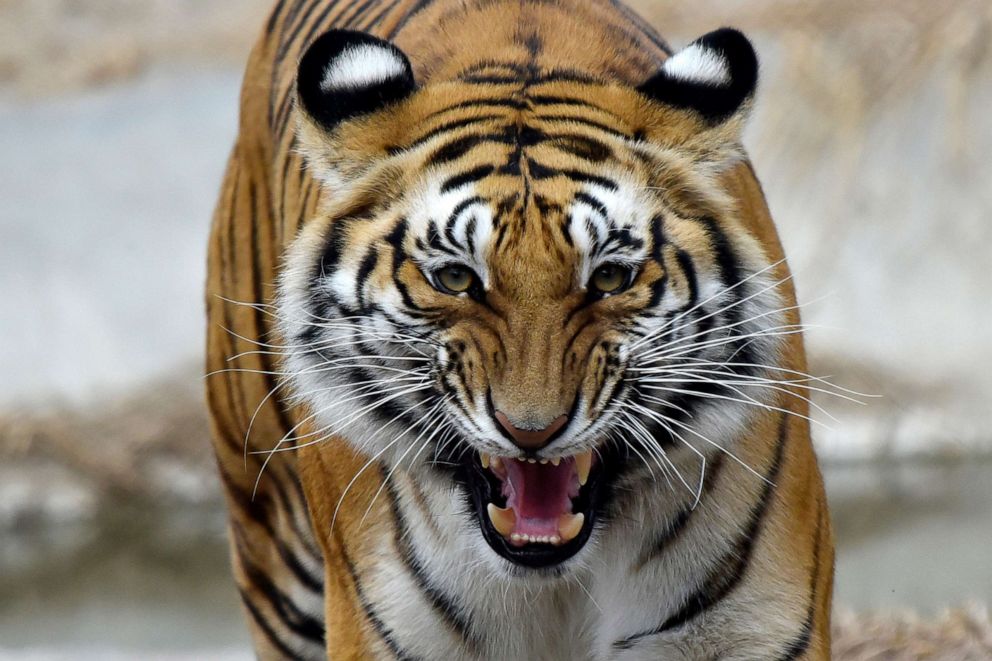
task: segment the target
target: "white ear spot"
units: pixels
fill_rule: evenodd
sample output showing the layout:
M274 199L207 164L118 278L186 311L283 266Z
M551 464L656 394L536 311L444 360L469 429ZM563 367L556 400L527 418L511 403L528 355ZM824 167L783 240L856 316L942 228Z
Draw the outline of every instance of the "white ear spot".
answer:
M378 45L370 44L363 44L345 49L327 65L320 86L324 93L345 89L359 89L377 84L403 75L405 71L405 64L396 52Z
M669 77L687 82L692 82L724 86L730 84L731 80L729 67L725 59L718 53L699 44L692 44L674 55L664 62L662 69Z

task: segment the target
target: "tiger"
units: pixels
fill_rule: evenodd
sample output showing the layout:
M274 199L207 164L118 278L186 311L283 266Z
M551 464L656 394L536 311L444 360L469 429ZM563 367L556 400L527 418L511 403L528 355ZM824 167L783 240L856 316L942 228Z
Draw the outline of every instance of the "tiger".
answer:
M718 28L674 51L653 27L618 0L279 0L250 55L241 94L239 127L213 220L208 252L206 393L217 466L226 501L232 570L257 656L263 659L566 659L829 659L834 549L824 487L812 445L803 328L789 267L742 137L758 84L758 58L750 40L734 28Z

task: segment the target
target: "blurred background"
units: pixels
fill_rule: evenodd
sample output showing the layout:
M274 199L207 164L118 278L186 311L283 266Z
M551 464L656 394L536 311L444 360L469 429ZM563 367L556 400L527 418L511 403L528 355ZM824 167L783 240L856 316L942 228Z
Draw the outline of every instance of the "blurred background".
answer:
M201 400L204 254L212 207L236 128L238 89L245 58L273 0L0 0L0 528L0 659L251 659L226 556L223 513ZM833 415L815 429L837 532L837 659L990 659L992 651L992 380L992 4L985 0L638 0L633 3L677 47L722 24L738 26L756 41L764 68L757 108L746 139L792 264L807 323L812 372L873 396L862 406L835 400L819 402Z

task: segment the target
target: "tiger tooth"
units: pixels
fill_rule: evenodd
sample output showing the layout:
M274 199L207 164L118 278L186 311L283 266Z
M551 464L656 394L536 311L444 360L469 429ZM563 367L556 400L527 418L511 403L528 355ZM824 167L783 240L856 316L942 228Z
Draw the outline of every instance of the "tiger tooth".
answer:
M561 462L561 457L556 457L550 460L553 466L559 466Z
M498 456L494 456L490 458L491 466L495 469L502 469L502 460Z
M582 512L577 514L564 514L559 518L558 527L560 536L563 543L569 542L575 538L581 530L584 524L585 517Z
M513 534L511 534L516 524L516 516L512 508L500 508L490 502L487 506L487 512L494 527L504 538L509 537L513 540Z
M581 486L583 486L587 483L591 468L592 460L592 451L590 450L575 456L575 462L578 479Z
M484 469L488 469L490 466L490 455L484 453L480 453L481 464Z

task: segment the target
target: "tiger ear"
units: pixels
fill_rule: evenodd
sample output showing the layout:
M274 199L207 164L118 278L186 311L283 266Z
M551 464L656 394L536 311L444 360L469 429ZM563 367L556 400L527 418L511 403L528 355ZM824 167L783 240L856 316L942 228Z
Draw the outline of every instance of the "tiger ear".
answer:
M667 59L662 65L661 70L638 88L640 92L661 103L698 113L707 124L717 125L725 122L739 113L748 109L757 84L758 64L756 53L749 40L740 32L731 28L721 28L699 38Z
M413 94L416 87L410 63L405 54L391 43L365 33L346 30L331 30L320 37L310 46L300 62L297 77L297 94L300 107L305 116L326 131L331 132L343 121L380 110Z

